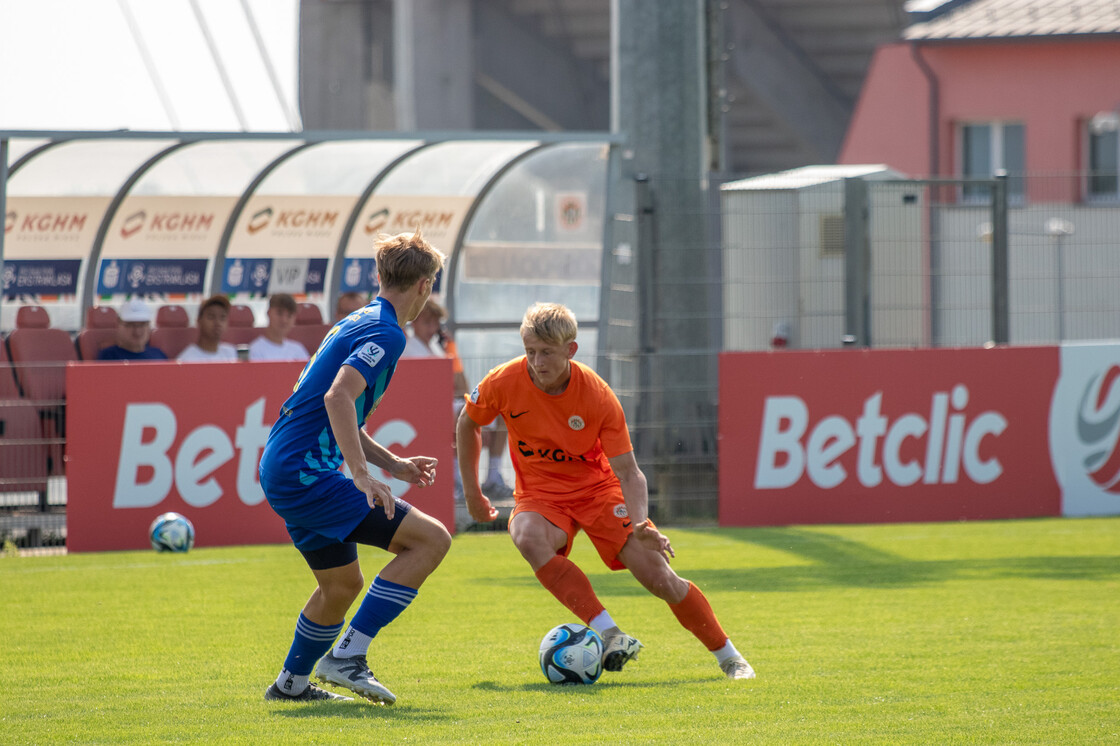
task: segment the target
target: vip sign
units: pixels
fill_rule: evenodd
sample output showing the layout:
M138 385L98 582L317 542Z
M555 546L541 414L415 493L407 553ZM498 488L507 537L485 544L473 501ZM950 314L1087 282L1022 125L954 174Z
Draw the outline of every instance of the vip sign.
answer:
M725 525L770 525L795 523L913 521L1055 515L1059 510L1059 491L1049 464L1046 434L1049 396L1057 361L1052 348L1010 348L993 350L933 350L725 353L720 360L720 521Z
M1063 514L1075 516L1120 514L1120 374L1120 344L1073 344L1060 347L1060 372L1051 402L1049 437L1053 467L1063 493Z
M67 371L68 405L68 550L91 551L146 548L146 527L157 514L171 510L185 514L197 527L197 546L287 542L283 522L268 508L256 471L272 424L301 370L300 363L247 363L182 364L172 363L73 365ZM449 360L402 360L385 399L366 424L375 440L401 455L432 455L443 464L452 464L451 442L444 435L451 431L451 374ZM454 512L450 478L422 491L375 469L374 475L389 483L394 493L454 529Z

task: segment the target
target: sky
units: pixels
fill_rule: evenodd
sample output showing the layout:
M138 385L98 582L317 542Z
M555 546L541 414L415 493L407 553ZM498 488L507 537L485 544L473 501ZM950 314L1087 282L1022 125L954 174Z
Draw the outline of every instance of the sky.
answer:
M297 98L298 0L0 0L0 129L97 130L115 129L207 131L285 131L300 129ZM248 18L255 20L266 54L262 55ZM265 59L271 63L275 75L270 76Z

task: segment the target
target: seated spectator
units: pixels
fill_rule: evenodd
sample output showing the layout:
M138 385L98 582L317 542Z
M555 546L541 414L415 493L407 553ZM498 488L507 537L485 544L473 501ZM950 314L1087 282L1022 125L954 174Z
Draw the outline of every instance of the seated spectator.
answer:
M335 321L340 320L354 311L363 307L369 303L369 299L365 294L355 291L351 291L340 294L336 304L336 316Z
M458 355L456 343L444 325L447 315L446 311L434 298L429 298L420 313L409 325L411 333L407 336L406 345L401 357L446 357L451 359L453 372L453 413L456 420L465 404L465 397L471 390L465 375L462 362ZM487 478L484 488L485 495L501 498L511 497L513 490L505 482L501 472L502 457L509 441L502 417L497 417L493 422L483 428L482 439L489 456ZM460 473L456 467L453 471L455 482L456 499L461 498L462 490Z
M214 295L204 301L199 308L197 320L198 332L198 342L185 348L176 359L182 362L220 362L237 360L237 349L231 344L222 342L221 338L226 331L231 305L230 301L224 295Z
M118 313L118 319L116 332L117 344L103 349L99 352L97 359L104 361L137 360L166 360L167 356L163 351L150 345L152 312L148 304L140 299L132 299L123 303Z
M270 297L268 312L268 324L263 334L251 342L248 348L248 360L253 361L306 361L309 357L307 350L300 342L286 338L295 324L297 308L296 302L292 296L286 293L276 293Z

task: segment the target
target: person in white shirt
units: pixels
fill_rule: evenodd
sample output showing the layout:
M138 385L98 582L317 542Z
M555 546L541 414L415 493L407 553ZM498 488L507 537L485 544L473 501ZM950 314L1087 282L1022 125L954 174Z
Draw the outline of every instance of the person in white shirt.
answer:
M185 348L176 359L181 362L216 362L237 361L237 352L234 345L220 341L226 330L231 306L229 299L222 295L214 295L202 302L199 308L197 322L199 333L198 342Z
M429 298L419 315L411 322L405 348L401 357L446 357L451 359L454 373L453 392L454 397L453 410L456 420L465 403L465 397L471 390L464 373L455 342L443 325L448 313L435 299ZM513 491L505 482L501 472L502 457L507 445L507 433L503 418L499 417L483 428L483 444L489 455L487 478L484 488L485 494L501 498L509 498ZM457 498L461 493L460 476L456 468L454 472Z
M308 351L300 342L286 338L296 321L297 307L295 299L287 293L277 293L270 296L268 312L268 324L262 335L253 340L248 347L248 360L253 361L305 361L309 359Z

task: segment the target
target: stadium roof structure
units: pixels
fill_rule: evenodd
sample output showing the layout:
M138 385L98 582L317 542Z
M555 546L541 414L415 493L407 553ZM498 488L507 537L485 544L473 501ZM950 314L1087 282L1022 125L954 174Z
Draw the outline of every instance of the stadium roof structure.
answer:
M902 178L902 174L882 164L843 164L837 165L808 166L770 174L761 175L723 184L720 190L727 191L776 190L785 190L806 188L857 177L875 179L887 179Z
M4 288L0 303L0 328L12 328L17 307L33 303L49 309L52 325L76 331L92 305L115 304L134 296L191 307L211 293L223 293L261 313L270 293L287 292L317 304L330 317L339 294L354 291L368 295L378 290L372 245L377 236L419 229L449 257L439 291L458 329L475 330L460 339L460 350L487 345L486 335L518 328L524 309L537 297L554 297L560 287L592 330L599 313L602 257L609 227L609 179L622 137L613 133L472 132L282 132L50 131L0 130L0 212L6 217L0 243Z
M914 24L904 30L903 37L910 40L957 40L1100 35L1120 35L1120 4L1113 0L975 0L970 2L955 5L928 21Z

